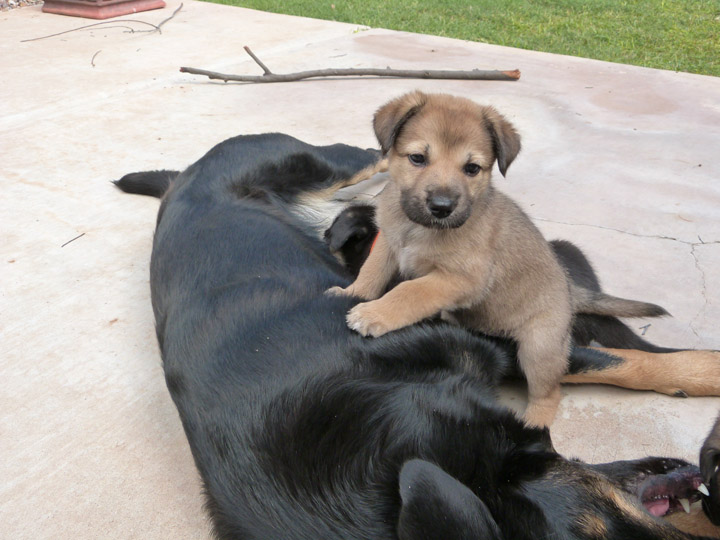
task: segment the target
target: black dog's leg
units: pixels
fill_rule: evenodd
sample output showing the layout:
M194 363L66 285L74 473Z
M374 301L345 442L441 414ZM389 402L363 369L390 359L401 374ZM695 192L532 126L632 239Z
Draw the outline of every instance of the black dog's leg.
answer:
M695 350L685 350L668 353L655 353L629 349L603 349L574 347L571 353L568 373L562 381L566 383L579 383L608 384L626 388L641 390L650 390L678 397L699 396L720 396L720 353L715 351Z
M716 525L720 526L720 421L720 415L702 447L700 455L700 466L704 481L709 488L710 496L703 498L703 507L709 519Z
M573 341L580 346L588 346L595 342L607 348L626 349L634 349L654 353L663 353L676 352L681 349L676 349L657 346L645 340L633 332L630 327L615 317L589 314L577 314L573 326Z

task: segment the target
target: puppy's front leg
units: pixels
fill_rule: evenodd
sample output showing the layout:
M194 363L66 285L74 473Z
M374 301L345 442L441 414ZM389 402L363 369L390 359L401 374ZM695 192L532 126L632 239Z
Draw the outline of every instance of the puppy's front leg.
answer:
M368 257L362 266L355 282L346 288L334 287L328 289L327 294L341 296L353 296L368 300L374 300L381 296L398 270L398 263L388 244L384 234L380 232L377 237Z
M443 310L454 310L462 300L471 286L454 277L438 272L433 272L422 277L401 283L377 300L359 304L350 310L347 316L348 326L364 336L378 337L388 332L413 324L438 313Z

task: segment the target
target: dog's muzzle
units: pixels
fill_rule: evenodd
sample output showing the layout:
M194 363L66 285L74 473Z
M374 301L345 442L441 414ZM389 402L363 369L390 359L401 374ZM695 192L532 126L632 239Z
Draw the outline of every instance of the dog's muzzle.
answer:
M470 214L470 204L461 204L461 195L438 192L428 194L423 198L405 192L401 198L401 205L404 212L410 220L425 227L436 229L454 229L464 224Z
M428 197L426 205L431 215L437 219L444 219L451 215L457 206L458 196L453 197L444 195L433 195Z

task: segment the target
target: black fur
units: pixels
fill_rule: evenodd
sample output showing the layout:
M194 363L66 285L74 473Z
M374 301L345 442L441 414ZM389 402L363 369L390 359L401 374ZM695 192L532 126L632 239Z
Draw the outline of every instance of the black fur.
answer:
M125 192L145 195L157 197L162 197L169 187L172 181L179 175L179 171L162 170L137 173L129 173L119 180L113 182L115 185Z
M369 254L372 243L377 233L377 227L374 222L375 210L374 206L366 204L356 204L344 211L336 217L330 228L325 231L324 237L331 252L339 254L352 275L357 275L362 265Z
M709 489L710 496L703 498L703 507L710 520L715 524L720 526L720 416L719 416L701 449L700 456L700 466L703 478Z
M167 384L180 416L206 490L208 508L217 538L272 539L481 539L592 538L579 516L596 515L607 523L607 538L692 538L653 518L637 519L609 499L599 487L629 491L613 480L613 465L601 469L565 459L553 451L547 432L528 428L494 400L497 382L513 370L512 347L443 323L416 325L377 339L365 339L347 328L343 317L354 301L322 294L333 285L348 285L350 277L319 238L288 209L299 194L321 189L373 162L373 154L349 146L312 147L282 134L237 137L222 143L178 176L163 203L155 235L151 267L152 302ZM117 183L122 190L134 191L126 177ZM140 186L155 183L152 176L141 177Z

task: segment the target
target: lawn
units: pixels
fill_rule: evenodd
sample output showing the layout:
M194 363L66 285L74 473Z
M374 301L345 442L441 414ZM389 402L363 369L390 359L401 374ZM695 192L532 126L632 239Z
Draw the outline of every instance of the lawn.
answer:
M664 69L720 76L720 0L407 0L401 4L383 0L211 0L221 3L268 11L462 39Z

